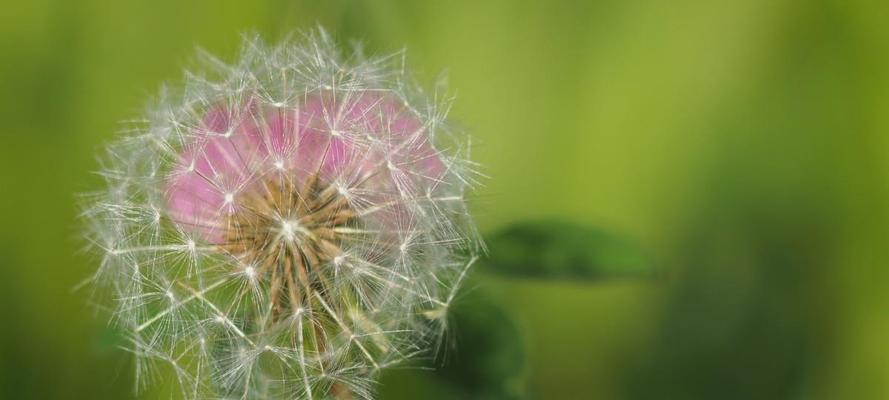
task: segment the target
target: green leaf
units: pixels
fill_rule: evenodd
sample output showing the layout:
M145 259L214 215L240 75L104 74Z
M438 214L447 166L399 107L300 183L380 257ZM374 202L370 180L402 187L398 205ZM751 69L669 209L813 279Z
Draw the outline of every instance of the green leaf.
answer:
M494 400L526 399L525 370L525 356L520 331L510 315L499 305L479 291L475 291L459 301L452 310L450 332L453 348L444 347L444 363L434 374L451 387L461 392L460 398Z
M117 353L120 347L126 345L126 336L120 328L109 324L101 327L93 339L93 349L95 353L104 355Z
M511 276L572 280L598 280L616 278L653 276L655 272L653 265L637 244L622 237L587 226L564 221L548 220L522 222L510 226L486 239L489 249L489 257L481 261L480 270Z

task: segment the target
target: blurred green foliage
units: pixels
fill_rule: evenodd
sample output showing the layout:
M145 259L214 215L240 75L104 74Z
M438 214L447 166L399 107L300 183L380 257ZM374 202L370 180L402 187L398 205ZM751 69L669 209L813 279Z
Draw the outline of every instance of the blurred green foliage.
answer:
M485 295L483 291L470 289L469 294L462 297L453 307L447 333L436 358L426 364L435 369L425 374L438 380L441 385L448 388L447 393L450 398L467 398L491 400L501 400L522 399L527 397L526 376L527 368L523 346L523 336L514 320L502 306ZM390 377L387 381L396 386L398 380ZM426 397L423 392L414 393L412 397Z
M553 279L572 280L578 282L607 280L617 278L643 278L656 276L656 268L637 244L615 234L568 221L552 220L522 221L485 237L489 254L480 260L478 269L508 277L527 277L549 280Z
M0 316L0 399L132 398L132 366L87 302L89 290L71 290L94 269L95 257L77 252L83 244L76 221L76 193L96 189L96 152L134 117L164 81L176 84L198 45L230 59L235 56L241 31L254 30L272 38L320 23L342 39L363 39L371 52L406 48L421 81L430 82L444 66L459 97L452 114L475 135L475 158L492 178L477 193L474 210L484 231L492 233L518 220L559 218L632 238L668 273L662 280L581 282L502 279L479 272L475 284L514 317L523 336L529 392L537 398L713 399L736 398L889 399L889 153L889 4L864 0L494 1L172 1L38 0L5 5L0 13L0 135ZM394 371L383 380L385 398L417 398L443 385L423 371ZM143 398L168 398L162 388L146 393Z

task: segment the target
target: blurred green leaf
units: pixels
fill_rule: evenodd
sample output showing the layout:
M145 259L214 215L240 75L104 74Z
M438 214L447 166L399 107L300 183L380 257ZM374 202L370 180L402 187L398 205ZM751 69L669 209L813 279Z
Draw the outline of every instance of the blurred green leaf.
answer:
M554 279L577 280L597 280L614 278L652 276L655 272L653 265L637 244L624 238L587 226L565 221L546 220L521 222L508 227L486 239L490 250L489 256L481 262L480 269L504 275Z
M121 347L125 346L127 343L126 337L122 331L113 325L109 324L101 327L93 339L93 350L98 354L103 354L115 353L119 351Z
M512 317L498 304L479 291L475 291L460 300L453 309L451 316L452 325L450 330L455 348L443 347L444 364L434 373L451 387L463 393L459 398L495 400L520 399L526 398L525 369L525 356L520 332Z

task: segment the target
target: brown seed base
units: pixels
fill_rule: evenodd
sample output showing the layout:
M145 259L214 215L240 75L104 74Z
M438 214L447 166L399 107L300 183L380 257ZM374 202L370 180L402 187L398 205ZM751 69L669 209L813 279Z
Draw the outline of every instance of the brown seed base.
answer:
M270 179L245 192L238 200L236 210L228 218L226 238L221 247L240 260L242 264L252 266L257 278L268 281L273 320L277 320L279 315L288 315L304 308L313 292L324 293L328 283L320 268L341 254L341 238L336 229L354 224L356 214L334 185L323 186L316 175L311 175L300 185L285 177Z

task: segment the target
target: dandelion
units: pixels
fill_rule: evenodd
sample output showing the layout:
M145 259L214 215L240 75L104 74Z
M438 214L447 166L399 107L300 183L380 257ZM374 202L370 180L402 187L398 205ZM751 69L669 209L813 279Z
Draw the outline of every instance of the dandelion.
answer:
M364 57L359 48L344 54L325 32L319 31L272 46L256 38L247 38L239 61L231 65L204 54L205 74L187 74L183 92L165 91L145 119L108 148L101 171L108 188L92 196L83 214L89 226L88 239L101 252L101 263L92 280L111 295L113 321L127 336L125 348L136 356L136 375L142 389L159 376L175 376L183 398L372 398L374 380L382 369L430 352L439 339L456 292L482 246L466 208L465 194L477 181L467 145L446 121L450 100L437 91L428 95L412 84L404 70L402 53L381 57Z

